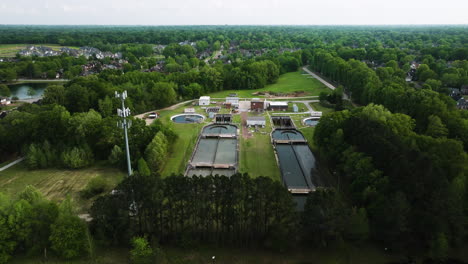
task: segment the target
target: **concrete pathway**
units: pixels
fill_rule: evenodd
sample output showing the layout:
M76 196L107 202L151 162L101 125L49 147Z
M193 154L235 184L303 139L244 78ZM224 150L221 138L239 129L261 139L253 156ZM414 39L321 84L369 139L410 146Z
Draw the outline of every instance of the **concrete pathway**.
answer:
M308 108L309 112L314 112L313 108L311 107L309 103L315 103L320 101L318 100L300 100L298 101L290 101L293 103L301 103L306 104L304 105Z
M24 157L22 158L20 158L8 164L1 168L0 167L0 171L3 171L17 164L25 159Z
M301 69L303 70L307 73L312 76L316 79L320 81L322 83L329 88L333 90L337 89L336 88L335 86L326 81L316 74L308 69L307 66L305 66ZM348 100L349 100L349 98L344 92L343 94L343 99Z

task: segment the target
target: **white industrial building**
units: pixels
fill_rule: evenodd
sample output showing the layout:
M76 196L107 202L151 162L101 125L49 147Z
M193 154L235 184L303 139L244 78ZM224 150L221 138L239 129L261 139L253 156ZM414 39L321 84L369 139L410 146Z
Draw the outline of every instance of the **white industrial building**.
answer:
M260 126L265 127L266 123L266 120L264 116L257 116L253 117L248 117L247 120L247 124L245 124L249 127L254 126Z
M226 97L226 103L228 103L229 105L229 103L234 106L238 106L239 104L239 97Z
M210 96L201 96L199 99L199 105L202 106L210 105Z

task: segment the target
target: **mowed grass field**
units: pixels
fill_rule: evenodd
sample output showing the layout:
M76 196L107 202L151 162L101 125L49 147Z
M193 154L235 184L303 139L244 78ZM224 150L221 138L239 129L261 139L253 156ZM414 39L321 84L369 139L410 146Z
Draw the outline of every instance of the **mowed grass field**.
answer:
M322 84L322 83L308 75L302 75L302 71L297 71L280 75L278 81L274 84L268 85L262 89L250 90L229 90L223 91L207 94L207 96L211 96L213 98L223 98L228 96L232 93L237 93L238 97L246 98L265 97L260 95L255 95L252 93L261 92L290 93L303 91L305 96L318 96L322 92L330 92L331 90Z
M15 57L17 53L21 50L27 48L25 47L33 45L36 46L42 46L49 47L53 49L58 51L61 47L65 47L57 44L0 44L0 57ZM76 49L78 49L78 47L73 47L69 46L69 48Z
M59 202L66 198L68 194L75 200L81 200L79 192L84 189L90 180L96 177L103 177L110 188L117 185L123 178L125 173L117 169L101 164L95 165L91 167L77 170L57 169L28 170L23 162L16 165L4 171L0 172L0 192L4 193L12 197L14 197L23 190L27 185L31 185L38 189L45 197L51 200ZM86 201L82 201L76 204L80 208L76 208L81 211L91 204Z

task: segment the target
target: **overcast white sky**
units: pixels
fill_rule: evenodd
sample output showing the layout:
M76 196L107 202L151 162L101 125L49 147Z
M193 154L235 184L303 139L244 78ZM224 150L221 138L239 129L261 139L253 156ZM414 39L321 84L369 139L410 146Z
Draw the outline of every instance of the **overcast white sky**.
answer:
M468 0L319 0L189 0L16 0L0 0L0 24L95 24L104 25L186 25L233 24L237 25L250 24L289 24L312 25L335 24L468 24Z

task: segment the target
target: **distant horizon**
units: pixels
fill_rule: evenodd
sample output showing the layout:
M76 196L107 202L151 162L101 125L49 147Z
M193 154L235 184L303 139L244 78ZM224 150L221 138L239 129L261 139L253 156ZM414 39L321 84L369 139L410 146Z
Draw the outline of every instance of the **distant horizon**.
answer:
M442 2L437 0L395 0L391 1L375 0L291 0L287 1L275 0L239 0L235 1L219 0L173 0L169 1L157 0L99 0L1 0L0 5L0 24L11 25L100 25L105 26L118 25L147 26L222 25L306 25L310 26L329 25L357 25L468 25L468 0L446 0Z

